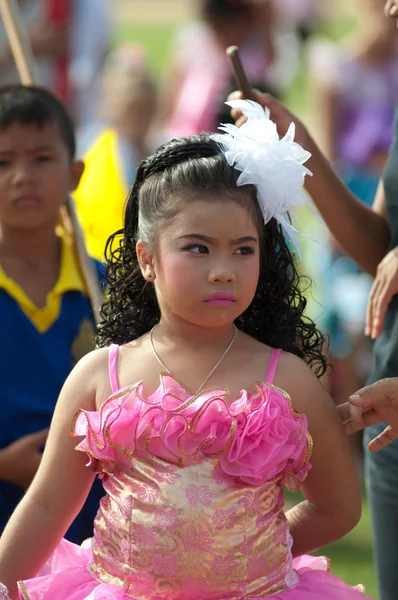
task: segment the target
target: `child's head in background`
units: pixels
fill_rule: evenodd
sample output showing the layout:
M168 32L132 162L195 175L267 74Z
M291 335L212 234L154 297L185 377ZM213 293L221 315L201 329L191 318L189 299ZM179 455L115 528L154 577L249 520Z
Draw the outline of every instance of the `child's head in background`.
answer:
M155 84L151 76L144 52L139 46L132 44L127 44L121 46L110 55L104 68L103 81L103 90L102 113L106 121L128 140L132 144L139 147L144 146L152 120L155 114L157 101L157 93Z
M14 85L0 88L0 230L31 230L46 228L54 229L59 219L59 209L66 200L69 193L76 188L83 170L83 164L75 159L75 137L73 123L64 105L50 92L43 88L31 86Z
M199 5L200 15L205 22L209 24L221 46L225 48L231 45L242 45L246 40L249 33L256 25L256 8L254 3L249 0L200 0Z
M274 217L264 226L264 218L260 209L255 185L237 185L239 173L228 164L219 144L207 134L171 140L141 164L126 206L124 231L111 237L108 246L109 267L108 272L109 294L98 338L100 345L128 342L148 332L161 318L188 323L193 327L210 328L225 327L235 322L238 328L262 342L297 354L324 371L323 338L313 323L304 316L306 301L301 290L301 279L297 272L293 255L286 242L283 230ZM213 294L219 292L227 297L214 301Z

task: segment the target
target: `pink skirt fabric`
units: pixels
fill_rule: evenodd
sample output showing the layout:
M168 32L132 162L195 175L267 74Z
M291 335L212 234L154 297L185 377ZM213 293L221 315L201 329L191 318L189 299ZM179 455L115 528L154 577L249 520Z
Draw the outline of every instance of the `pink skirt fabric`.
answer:
M92 556L90 547L80 547L63 539L56 551L37 577L19 584L19 600L131 600L131 596L126 596L122 588L112 584L104 584L95 580L88 571L87 566ZM270 597L275 600L370 600L362 591L361 586L352 587L327 571L329 562L323 557L314 557L305 555L297 558L293 561L293 565L300 578L299 584L287 591ZM162 596L162 600L176 600L175 592ZM157 596L152 599L150 589L146 596L152 600L160 600ZM189 600L186 596L181 595L180 600ZM252 600L262 600L262 598L252 598ZM227 593L223 600L229 599Z

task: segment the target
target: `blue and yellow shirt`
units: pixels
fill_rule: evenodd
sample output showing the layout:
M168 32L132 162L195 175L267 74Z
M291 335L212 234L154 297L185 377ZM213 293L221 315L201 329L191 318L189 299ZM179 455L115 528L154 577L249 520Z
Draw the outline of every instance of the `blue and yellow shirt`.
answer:
M0 395L2 414L0 429L0 448L4 448L21 437L48 427L62 385L77 361L94 347L94 327L86 287L79 270L71 241L61 236L62 249L59 279L47 297L46 306L40 309L34 305L21 288L0 269L0 341L2 349L0 364ZM78 543L92 534L92 526L102 492L102 488L97 481L82 511L68 532L67 538ZM0 480L0 532L4 526L23 494L22 488ZM96 263L100 277L104 274L101 265Z

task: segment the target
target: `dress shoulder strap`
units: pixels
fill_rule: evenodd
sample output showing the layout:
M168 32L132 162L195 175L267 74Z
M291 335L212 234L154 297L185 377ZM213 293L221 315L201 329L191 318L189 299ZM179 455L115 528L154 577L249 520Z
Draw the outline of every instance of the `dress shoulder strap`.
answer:
M115 344L112 344L109 349L108 362L109 377L112 394L120 389L118 378L117 369L119 345Z
M271 355L265 380L266 383L272 384L274 380L275 374L277 367L281 351L280 349L274 349L271 354Z

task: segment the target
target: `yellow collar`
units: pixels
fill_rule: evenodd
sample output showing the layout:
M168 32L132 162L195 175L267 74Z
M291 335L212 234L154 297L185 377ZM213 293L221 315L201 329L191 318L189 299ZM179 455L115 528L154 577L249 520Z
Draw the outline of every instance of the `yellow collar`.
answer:
M47 295L46 304L43 308L38 308L26 294L22 288L4 273L0 265L0 288L4 289L18 304L28 318L41 334L51 327L59 316L63 294L68 291L79 291L83 294L87 295L87 287L82 277L76 258L72 240L64 234L59 234L61 241L61 260L59 277L54 287Z

